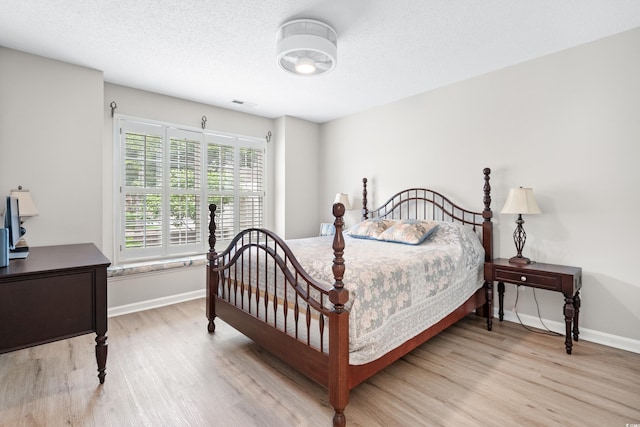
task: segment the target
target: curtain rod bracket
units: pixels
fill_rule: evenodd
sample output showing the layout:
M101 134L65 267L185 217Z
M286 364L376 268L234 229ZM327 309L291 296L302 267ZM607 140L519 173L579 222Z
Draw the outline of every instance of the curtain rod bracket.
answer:
M205 129L207 120L207 117L204 115L203 114L201 121L202 119L201 123L202 129Z
M111 117L114 117L114 114L116 107L117 109L117 105L115 101L113 101L110 103L111 113Z
M269 143L271 139L272 135L271 131L268 131L265 138L267 143Z

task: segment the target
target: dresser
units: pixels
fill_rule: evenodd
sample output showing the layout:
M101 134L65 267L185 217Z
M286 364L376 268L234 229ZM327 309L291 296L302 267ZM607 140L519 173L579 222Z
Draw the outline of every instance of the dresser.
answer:
M29 256L24 259L11 260L8 266L0 268L0 353L12 351L90 333L96 333L96 344L95 349L99 381L104 384L107 355L107 268L111 263L94 244L74 244L57 246L31 247Z

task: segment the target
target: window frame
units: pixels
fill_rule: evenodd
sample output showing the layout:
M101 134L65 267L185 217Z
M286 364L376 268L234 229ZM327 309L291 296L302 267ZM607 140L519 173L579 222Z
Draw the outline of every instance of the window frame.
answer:
M124 115L116 114L114 118L114 167L113 207L114 217L114 265L192 256L206 253L208 249L209 225L209 199L218 192L210 189L207 181L209 165L208 155L209 145L213 143L233 147L233 181L234 189L224 192L234 197L233 220L233 236L240 231L239 200L244 193L239 187L240 152L241 148L248 147L262 151L261 173L258 178L262 189L252 194L261 197L260 209L261 227L266 223L267 201L267 142L261 138L182 126L170 123ZM150 130L157 130L162 136L162 188L160 192L162 199L162 242L159 247L125 248L126 235L125 231L126 211L124 207L126 192L126 171L124 154L127 131L146 133ZM172 137L184 138L198 141L200 156L199 189L171 189L170 164L170 146ZM186 194L199 196L200 204L198 242L172 245L170 241L170 204L172 194ZM146 186L140 191L145 193L151 191ZM218 238L218 242L223 242L231 239ZM222 212L216 211L216 218Z

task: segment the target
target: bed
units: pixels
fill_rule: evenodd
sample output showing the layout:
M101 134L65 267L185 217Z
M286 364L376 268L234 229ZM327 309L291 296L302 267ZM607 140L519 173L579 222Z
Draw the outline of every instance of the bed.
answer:
M247 229L238 234L222 253L216 251L216 205L210 205L209 242L206 303L209 333L215 332L215 318L220 318L286 363L328 389L330 403L334 409L333 426L346 425L345 411L351 389L472 312L485 316L488 331L492 328L493 290L484 265L492 259L492 225L490 168L483 169L483 209L479 212L460 207L438 192L423 188L412 188L398 192L376 209L367 208L367 178L363 179L362 222L344 230L344 206L339 203L333 205L335 235L285 241L271 231L264 229ZM420 241L404 241L408 237L413 240L416 228L424 232Z

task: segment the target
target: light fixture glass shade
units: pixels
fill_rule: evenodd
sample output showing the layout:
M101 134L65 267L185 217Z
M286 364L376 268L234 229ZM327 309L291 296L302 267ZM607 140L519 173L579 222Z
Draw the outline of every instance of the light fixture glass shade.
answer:
M540 214L541 212L534 196L532 188L526 188L521 187L517 188L512 188L509 192L507 199L503 208L500 213L505 214Z
M316 70L316 62L309 58L300 58L296 63L296 64L295 68L298 73L305 74L311 74L315 72Z
M344 205L345 209L346 210L350 210L351 208L350 202L348 194L344 193L337 193L334 200L334 203L340 203Z
M20 185L17 190L13 189L10 193L10 196L18 199L18 205L20 217L30 217L40 215L34 203L29 190L25 190Z

